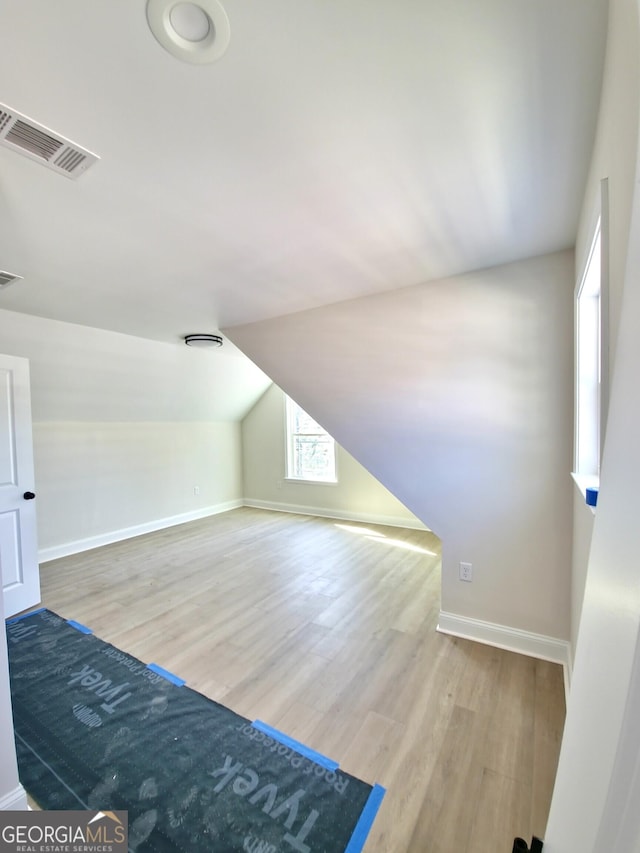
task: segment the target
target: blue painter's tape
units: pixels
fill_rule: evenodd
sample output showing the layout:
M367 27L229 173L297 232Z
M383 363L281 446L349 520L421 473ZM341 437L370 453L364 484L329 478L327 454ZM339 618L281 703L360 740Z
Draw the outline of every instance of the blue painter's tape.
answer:
M291 738L278 730L271 727L261 721L257 720L252 723L253 727L305 757L328 770L334 771L339 768L339 764L331 759L315 751L303 744Z
M41 612L45 611L47 609L44 607L32 610L14 617L10 618L6 620L6 626L17 622Z
M74 620L67 620L67 624L84 634L91 634L94 632L89 628L78 622Z
M376 783L372 789L348 844L345 853L360 853L365 843L387 789Z
M147 664L147 669L163 677L170 682L180 687L186 683L186 679L182 679L158 665L154 663Z

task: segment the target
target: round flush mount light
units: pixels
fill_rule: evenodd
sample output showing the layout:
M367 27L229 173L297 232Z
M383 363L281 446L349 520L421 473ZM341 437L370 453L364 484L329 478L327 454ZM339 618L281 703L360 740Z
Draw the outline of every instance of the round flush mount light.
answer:
M177 0L148 0L146 11L148 24L157 41L172 55L184 61L199 64L214 62L224 54L230 42L230 26L225 10L218 0L197 0L197 2L177 2Z
M223 339L220 335L212 334L189 334L184 337L184 341L186 345L194 347L221 347L223 343Z

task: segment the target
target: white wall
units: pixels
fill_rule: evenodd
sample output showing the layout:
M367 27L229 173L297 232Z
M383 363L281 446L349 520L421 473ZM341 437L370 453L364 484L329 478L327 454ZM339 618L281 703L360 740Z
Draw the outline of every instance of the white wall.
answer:
M570 664L572 668L574 661L586 582L588 562L595 516L592 508L586 504L585 498L578 487L574 485L573 506L573 532L572 555L571 592Z
M131 423L46 422L33 424L36 484L38 500L38 532L41 560L112 540L114 533L133 535L141 527L171 520L186 520L213 509L239 505L242 497L242 470L240 426L236 423Z
M336 445L338 484L319 484L297 483L285 480L286 462L285 395L276 385L271 385L242 422L243 470L243 491L245 503L255 506L306 512L313 514L411 527L425 527L422 523L349 454L340 445Z
M575 656L574 672L557 777L545 841L545 853L624 851L640 852L640 817L637 806L640 793L640 586L638 564L638 484L640 480L640 387L637 376L640 363L640 170L639 138L640 80L640 5L637 0L614 0L610 5L609 37L596 149L582 219L589 218L599 178L609 176L611 247L613 362L609 415L601 472L599 500L595 515L590 550L581 545L578 556L589 553ZM590 532L576 528L576 539Z
M610 376L615 368L618 335L628 250L631 211L635 183L640 99L638 27L637 0L611 0L607 47L597 132L581 214L576 247L577 269L584 266L593 232L594 218L599 207L600 183L603 178L608 178L609 202L609 340ZM574 649L577 639L593 524L593 517L577 488L575 498L572 603L572 645Z
M623 300L607 436L573 674L560 761L545 844L545 853L563 853L570 850L598 853L608 851L640 852L640 817L637 810L640 775L640 586L638 562L638 487L640 479L640 387L637 377L640 353L640 197L634 230L636 245Z
M30 360L39 546L42 560L191 517L196 517L242 503L242 475L240 421L271 381L231 345L209 352L189 349L179 342L172 345L0 310L0 352L26 357Z
M598 205L601 179L608 178L610 206L610 354L611 368L615 363L617 335L626 267L632 205L634 195L639 112L640 108L639 91L638 21L637 0L610 0L609 24L600 109L595 142L581 213L576 244L576 258L579 265L584 264L593 235L594 213Z
M571 541L572 332L574 263L572 252L562 252L446 280L429 283L227 330L233 341L332 433L337 441L443 540L442 607L447 612L564 640L569 636ZM474 582L468 585L457 580L459 560L474 563Z

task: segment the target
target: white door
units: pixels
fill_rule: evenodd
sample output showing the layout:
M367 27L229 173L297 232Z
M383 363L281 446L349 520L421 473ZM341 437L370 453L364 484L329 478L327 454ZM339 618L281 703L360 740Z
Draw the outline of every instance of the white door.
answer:
M37 542L29 370L28 359L0 355L0 571L2 578L5 618L40 603L39 570L37 556Z

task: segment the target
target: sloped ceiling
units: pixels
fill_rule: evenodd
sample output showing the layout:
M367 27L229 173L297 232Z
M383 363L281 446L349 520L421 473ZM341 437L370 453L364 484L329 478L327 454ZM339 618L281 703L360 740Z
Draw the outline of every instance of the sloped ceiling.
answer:
M231 25L230 49L216 64L196 66L176 60L161 48L147 27L144 0L1 0L0 101L97 153L102 159L77 181L68 180L9 150L0 148L0 267L25 277L0 293L0 308L175 343L187 332L222 329L573 246L596 117L606 30L606 0L398 0L392 4L376 0L223 0Z
M150 340L69 323L0 310L0 352L29 359L33 420L37 422L121 422L240 421L270 385L271 380L235 347L225 346L221 350L209 351Z

